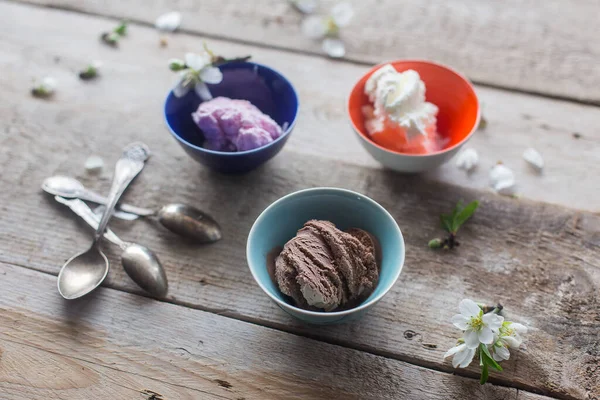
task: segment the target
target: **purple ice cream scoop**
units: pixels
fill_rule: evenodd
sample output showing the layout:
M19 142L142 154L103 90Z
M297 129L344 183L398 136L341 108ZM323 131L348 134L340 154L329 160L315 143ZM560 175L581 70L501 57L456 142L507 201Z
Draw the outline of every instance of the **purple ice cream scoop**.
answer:
M192 113L192 117L197 126L202 130L205 140L203 147L211 150L231 152L251 150L268 144L282 135L282 129L277 123L249 102L245 100L237 100L224 97L218 97L208 101L201 103L196 112Z

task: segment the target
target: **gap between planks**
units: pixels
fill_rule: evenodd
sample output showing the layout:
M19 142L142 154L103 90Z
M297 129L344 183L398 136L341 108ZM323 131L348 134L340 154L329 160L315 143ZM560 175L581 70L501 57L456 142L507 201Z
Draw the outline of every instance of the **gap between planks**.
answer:
M319 341L325 343L395 360L419 367L426 368L435 371L477 380L480 377L464 369L453 369L449 364L447 368L413 357L402 357L388 351L381 351L374 347L357 345L347 341L333 339L318 335L313 335L309 333L296 331L283 324L272 323L268 321L239 314L229 309L225 310L206 307L175 299L156 299L142 291L130 290L126 287L121 288L103 284L101 287L151 299L155 301L214 314L226 318L237 320L257 326L265 327L297 336ZM551 398L563 400L579 400L576 397L543 392L534 387L517 383L508 384L490 376L488 383L498 386L517 389L517 399L519 398L518 391L542 395ZM23 268L56 278L56 275L30 266L1 260L2 263L16 267ZM141 375L144 377L166 383L154 378ZM90 361L80 360L86 362Z
M196 30L178 28L176 32L193 36L225 41L232 43L252 46L264 49L268 49L280 51L288 53L328 59L333 61L361 66L373 66L373 63L363 61L359 59L349 57L345 57L340 59L333 59L325 55L320 52L291 48L274 44L266 44L259 41L247 40ZM479 86L492 89L500 90L511 93L521 94L548 99L559 100L576 104L600 107L600 101L579 99L555 94L544 93L540 91L520 89L513 87L502 85L498 85L483 81L469 79L472 83ZM4 2L14 3L36 8L57 10L72 13L91 16L110 20L119 21L124 19L115 15L103 14L75 8L65 4L42 4L25 2L18 0L0 0ZM135 18L126 18L127 22L142 26L149 27L154 29L154 24Z

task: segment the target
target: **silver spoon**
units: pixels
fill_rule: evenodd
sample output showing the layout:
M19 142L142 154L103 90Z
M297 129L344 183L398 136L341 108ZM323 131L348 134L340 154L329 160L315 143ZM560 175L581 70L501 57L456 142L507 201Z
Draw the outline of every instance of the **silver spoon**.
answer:
M99 286L105 278L110 266L108 260L100 248L99 243L117 202L129 184L142 169L149 154L147 146L141 143L134 143L125 148L121 157L116 163L113 181L108 198L107 208L103 214L91 245L89 249L70 258L62 267L58 276L58 292L66 299L73 299L81 297L89 293Z
M126 242L122 240L108 228L104 233L104 238L110 242L120 247L123 251L121 258L122 265L127 273L135 283L152 295L158 297L164 297L168 290L168 281L164 270L158 258L152 251L145 247L138 244ZM89 207L82 201L78 199L66 199L59 196L55 196L55 200L67 206L84 220L87 224L96 229L99 223L98 218Z
M120 211L116 211L113 215L122 219L131 220L135 219L139 216L146 217L156 217L161 224L178 235L193 239L200 243L210 243L222 239L221 229L218 223L210 216L194 207L181 204L168 204L157 211L125 204L119 204ZM45 180L42 185L42 189L48 193L66 198L77 198L103 205L107 204L107 199L96 193L87 189L76 179L64 176L53 176Z

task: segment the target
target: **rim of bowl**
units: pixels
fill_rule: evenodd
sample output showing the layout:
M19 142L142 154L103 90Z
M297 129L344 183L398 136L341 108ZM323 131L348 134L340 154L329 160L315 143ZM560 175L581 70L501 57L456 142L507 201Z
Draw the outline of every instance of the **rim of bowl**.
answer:
M288 135L294 127L297 121L300 108L299 98L295 87L289 79L288 79L278 71L263 64L251 62L241 62L229 63L242 65L247 64L257 66L269 70L287 82L290 86L296 100L297 107L292 121L284 132L278 138L263 146L254 149L238 152L226 152L211 150L196 145L180 137L171 127L167 119L166 106L169 98L173 92L172 90L169 91L163 105L163 113L164 121L170 133L179 141L187 146L197 150L211 154L232 157L254 153L268 148L274 145Z
M402 271L405 260L405 242L400 228L391 214L382 206L374 200L364 195L354 191L346 189L331 187L317 187L296 191L282 197L270 204L257 218L253 224L248 236L246 248L246 254L248 266L255 281L268 296L279 305L285 308L289 308L301 314L318 317L341 317L346 316L370 307L379 301L390 291L397 281ZM393 224L401 240L402 246L400 265L389 285L382 293L370 300L350 309L339 311L328 312L307 310L297 307L274 296L270 293L258 278L250 264L250 260L249 256L250 250L250 239L254 234L257 225L265 217L266 213L277 205L293 197L308 192L335 192L348 194L361 197L373 205L386 215L395 224Z
M476 131L479 125L481 116L481 108L479 98L473 85L467 77L449 66L437 62L421 59L398 59L385 62L376 65L360 77L356 83L352 87L346 103L347 105L346 109L348 118L354 131L361 139L374 146L388 153L396 155L400 155L408 157L424 157L437 156L451 151L467 142ZM424 154L415 154L398 152L384 147L374 142L357 128L354 121L350 116L350 99L352 93L360 81L367 75L371 74L376 70L387 64L399 63L397 62L407 62L433 65L447 70L461 78L474 93L477 104L477 116L473 127L467 136L454 145L435 152Z

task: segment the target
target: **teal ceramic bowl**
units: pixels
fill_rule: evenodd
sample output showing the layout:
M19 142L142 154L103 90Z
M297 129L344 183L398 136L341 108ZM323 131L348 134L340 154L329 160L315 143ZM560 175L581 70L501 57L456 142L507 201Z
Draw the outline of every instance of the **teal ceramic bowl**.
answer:
M257 283L272 300L287 313L303 321L314 324L330 324L344 322L360 317L377 303L392 287L399 277L404 263L405 247L401 231L393 217L380 205L368 197L352 191L336 188L315 188L298 191L283 197L272 204L262 212L252 227L247 240L247 259L250 270ZM371 296L358 306L348 310L329 312L308 311L294 306L290 299L283 295L270 277L267 267L267 256L274 248L281 247L294 236L304 223L312 219L331 220L341 231L354 227L365 230L377 238L381 247L382 257L379 282Z

